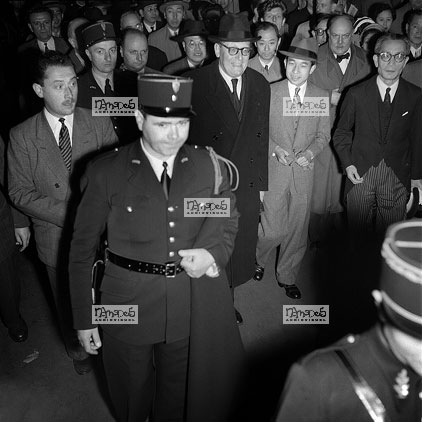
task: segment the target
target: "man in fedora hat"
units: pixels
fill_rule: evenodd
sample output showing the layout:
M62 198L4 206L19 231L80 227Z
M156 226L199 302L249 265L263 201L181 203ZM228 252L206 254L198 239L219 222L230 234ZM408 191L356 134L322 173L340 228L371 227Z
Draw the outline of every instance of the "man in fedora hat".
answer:
M234 252L227 269L231 285L236 286L241 285L253 277L260 204L260 191L266 191L268 187L268 127L270 92L269 84L261 74L247 67L251 50L251 43L259 39L251 34L246 14L227 14L221 18L218 35L208 37L215 43L214 50L218 59L210 65L186 73L194 79L193 98L192 102L198 115L192 122L189 142L212 146L221 155L232 160L239 170L239 187L236 193L238 207L241 214ZM241 322L240 313L237 319Z
M164 24L160 19L158 7L162 1L156 0L143 0L138 2L138 13L142 18L142 22L144 27L144 31L147 37L148 37L150 33L162 28Z
M166 55L169 63L182 57L182 51L178 42L173 40L172 38L178 35L180 26L187 10L187 3L181 0L168 0L160 5L160 12L163 13L165 20L166 18L167 23L164 27L151 33L148 38L149 45L156 47L163 51Z
M231 388L237 378L233 371L242 353L242 346L234 315L224 268L232 251L237 228L238 215L225 168L221 166L222 182L217 184L215 174L217 164L205 149L184 145L189 133L190 117L194 114L191 107L192 80L164 75L144 75L138 79L140 111L136 112L136 121L143 135L138 141L103 156L94 162L86 173L83 198L78 209L70 257L71 287L75 325L81 342L88 353L96 355L103 345L103 361L113 404L119 421L145 421L152 411L154 421L231 421L225 412L233 400ZM91 295L90 274L97 243L106 228L108 241L108 257L101 289L101 305L138 305L138 324L102 325L102 339L91 317ZM201 216L184 218L184 198L196 198L199 193L211 201L230 200L230 215L220 218Z
M292 367L283 391L276 421L322 421L326 422L385 421L420 421L422 416L421 398L422 348L422 220L410 220L389 227L382 249L384 259L379 289L372 292L378 312L378 323L367 331L359 335L349 335L338 342L324 349L314 351Z
M271 254L277 246L281 246L276 266L276 278L279 285L284 288L288 298L301 299L301 293L295 283L307 246L310 205L314 181L313 160L328 144L330 136L329 93L308 82L308 77L315 70L318 46L315 39L296 36L287 51L281 51L286 56L285 63L287 79L271 85L269 167L269 186L264 195L256 257L257 265L254 279L260 282L264 273L264 268ZM319 114L323 108L325 114Z
M167 65L163 68L163 72L172 75L179 75L191 69L202 67L206 61L207 57L207 38L208 34L202 21L198 21L186 20L178 36L172 38L176 41L181 43L186 56Z

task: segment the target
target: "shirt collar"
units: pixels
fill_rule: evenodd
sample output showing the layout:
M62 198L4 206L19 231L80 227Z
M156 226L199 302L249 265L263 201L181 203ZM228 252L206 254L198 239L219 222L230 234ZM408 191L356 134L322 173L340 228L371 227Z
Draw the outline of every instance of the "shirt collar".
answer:
M61 123L59 120L60 117L57 117L53 115L44 107L44 113L48 123L52 131L57 142L58 142L59 138L59 134L61 129ZM73 127L74 115L73 113L69 115L62 116L65 120L65 124L68 129L70 138L72 139Z
M275 57L275 55L270 62L271 63L264 63L258 55L258 59L264 69L266 65L267 67L268 65L268 69L270 69L274 61Z
M300 86L300 88L299 95L301 103L303 104L307 86L307 81ZM293 100L294 99L295 91L297 87L297 86L288 81L288 86L290 98Z
M95 80L100 87L104 94L105 90L106 79L110 79L110 85L112 90L114 91L114 84L113 77L113 73L112 71L111 76L107 77L102 75L102 74L97 73L92 70L92 74Z
M178 29L176 30L171 29L167 24L167 28L170 33L172 37L177 36L179 31Z
M381 79L380 76L377 76L376 81L381 98L383 102L385 97L387 87L388 88L391 88L390 93L391 103L393 100L395 95L398 88L399 83L398 79L393 85L389 86L384 83Z
M241 76L237 78L233 78L226 73L220 65L219 66L219 71L224 80L232 93L233 87L231 80L233 79L237 79L238 81L237 88L237 92L239 99L242 86L242 76Z
M158 180L161 181L161 177L163 170L163 164L164 160L158 158L154 156L146 150L143 141L141 137L140 144L141 142L141 147L148 160L149 161L154 172ZM171 179L173 173L174 163L176 156L176 154L169 157L169 158L165 160L166 161L168 166L167 169L167 173Z
M46 42L47 44L48 49L53 51L55 50L55 46L54 39L53 37L49 37L51 38ZM37 40L37 42L39 49L43 52L45 52L45 42L40 42L42 41Z

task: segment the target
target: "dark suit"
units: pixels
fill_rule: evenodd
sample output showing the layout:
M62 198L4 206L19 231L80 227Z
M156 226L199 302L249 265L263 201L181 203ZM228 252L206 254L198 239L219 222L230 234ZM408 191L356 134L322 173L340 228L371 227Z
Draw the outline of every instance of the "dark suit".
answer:
M241 101L243 105L240 121L230 99L230 92L219 71L219 65L217 60L210 65L184 74L194 80L192 104L197 116L191 120L190 142L211 146L219 154L231 160L237 166L240 176L240 184L236 192L237 204L241 216L239 222L239 229L233 254L228 270L234 286L240 285L252 278L254 271L255 253L259 216L259 191L264 191L268 189L268 145L270 86L263 76L247 67L243 75Z
M136 142L99 157L88 170L84 182L84 193L76 219L70 258L71 290L75 329L91 329L91 287L89 281L92 261L100 235L107 227L108 245L112 252L131 259L160 263L177 260L177 250L204 247L213 255L218 266L224 268L232 251L237 227L238 215L225 173L219 195L214 194L214 168L206 151L188 146L182 147L175 160L168 202L156 176L140 145ZM101 288L101 304L137 304L139 308L139 325L104 325L104 353L109 357L105 363L107 376L111 379L111 393L120 420L145 420L150 408L150 395L153 390L152 383L142 375L122 394L113 388L126 376L136 378L139 372L130 362L126 362L127 368L119 377L118 362L110 358L112 351L111 343L121 342L128 351L127 360L134 351L154 346L160 348L164 341L170 346L190 335L188 407L188 421L220 420L221 403L230 400L229 387L233 382L231 367L241 352L239 332L236 326L226 277L223 271L219 277L211 279L206 276L191 281L184 271L170 279L163 276L132 272L108 262ZM231 213L229 218L184 218L183 199L191 197L221 197L231 198ZM165 401L158 411L161 416L172 406ZM140 396L130 399L143 384ZM160 392L161 382L167 383L165 373L157 388ZM159 392L156 400L165 399ZM149 351L143 360L149 361ZM172 415L175 420L180 420L180 416Z
M403 71L402 76L407 81L412 83L420 88L422 88L422 60L418 60L414 62L406 65Z
M376 168L383 161L406 190L410 190L410 179L422 179L422 148L420 140L422 129L422 97L421 90L401 78L392 103L392 112L387 132L383 134L381 117L382 107L382 102L376 82L376 76L350 89L342 105L338 124L333 138L333 142L344 169L353 164L357 169L359 176L364 178L362 185L353 185L348 179L346 186L348 216L349 221L357 219L356 205L350 196L353 192L366 186L366 175L371 168ZM377 207L377 217L385 220L381 224L386 227L391 224L404 218L407 197L401 199L395 195L385 205L380 194L376 193L370 203L363 205L359 213L369 212L368 207ZM379 184L384 180L378 179Z

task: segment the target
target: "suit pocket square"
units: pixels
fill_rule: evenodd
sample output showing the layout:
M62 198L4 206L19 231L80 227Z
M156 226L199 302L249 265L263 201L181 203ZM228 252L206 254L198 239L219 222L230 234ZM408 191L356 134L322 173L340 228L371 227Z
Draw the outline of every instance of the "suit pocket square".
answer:
M403 116L402 117L408 114L410 112L407 111L401 115Z

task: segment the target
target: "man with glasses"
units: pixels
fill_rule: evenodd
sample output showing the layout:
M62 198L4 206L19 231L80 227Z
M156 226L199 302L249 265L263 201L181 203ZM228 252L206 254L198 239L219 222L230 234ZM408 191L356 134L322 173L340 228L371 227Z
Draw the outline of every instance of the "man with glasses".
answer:
M375 46L374 62L379 74L349 90L342 106L338 125L334 135L333 141L348 179L346 184L347 208L349 227L356 234L367 236L374 234L383 235L388 225L405 219L408 194L411 186L420 186L422 175L422 149L420 139L422 131L422 91L400 77L407 62L410 49L409 42L400 36L389 33L379 38Z
M191 121L190 142L212 147L219 154L233 161L239 171L239 186L236 191L237 203L240 212L239 229L233 254L227 268L230 283L235 287L244 283L252 278L255 270L255 252L257 239L260 205L260 191L266 191L268 187L268 143L270 88L268 83L262 75L248 67L249 56L251 51L251 43L261 38L252 36L246 14L227 14L221 18L218 34L208 38L215 43L214 50L218 59L210 65L187 73L194 80L192 104L197 113L197 117ZM238 323L242 317L237 314Z
M142 22L144 26L144 31L147 36L151 33L161 28L165 25L160 20L158 8L159 0L145 0L138 2L138 13L142 18Z
M337 106L345 89L368 76L371 70L364 51L352 43L353 26L354 18L348 15L332 15L327 24L328 42L320 46L318 53L318 60L315 72L309 77L309 81L331 93L331 104L330 109L331 123L333 128L337 115ZM338 166L337 159L331 144L330 148L326 148L315 158L315 182L311 208L310 231L311 241L317 245L326 240L327 234L333 233L333 227L342 231L342 217L343 207L341 203L341 194L343 179L342 173Z

